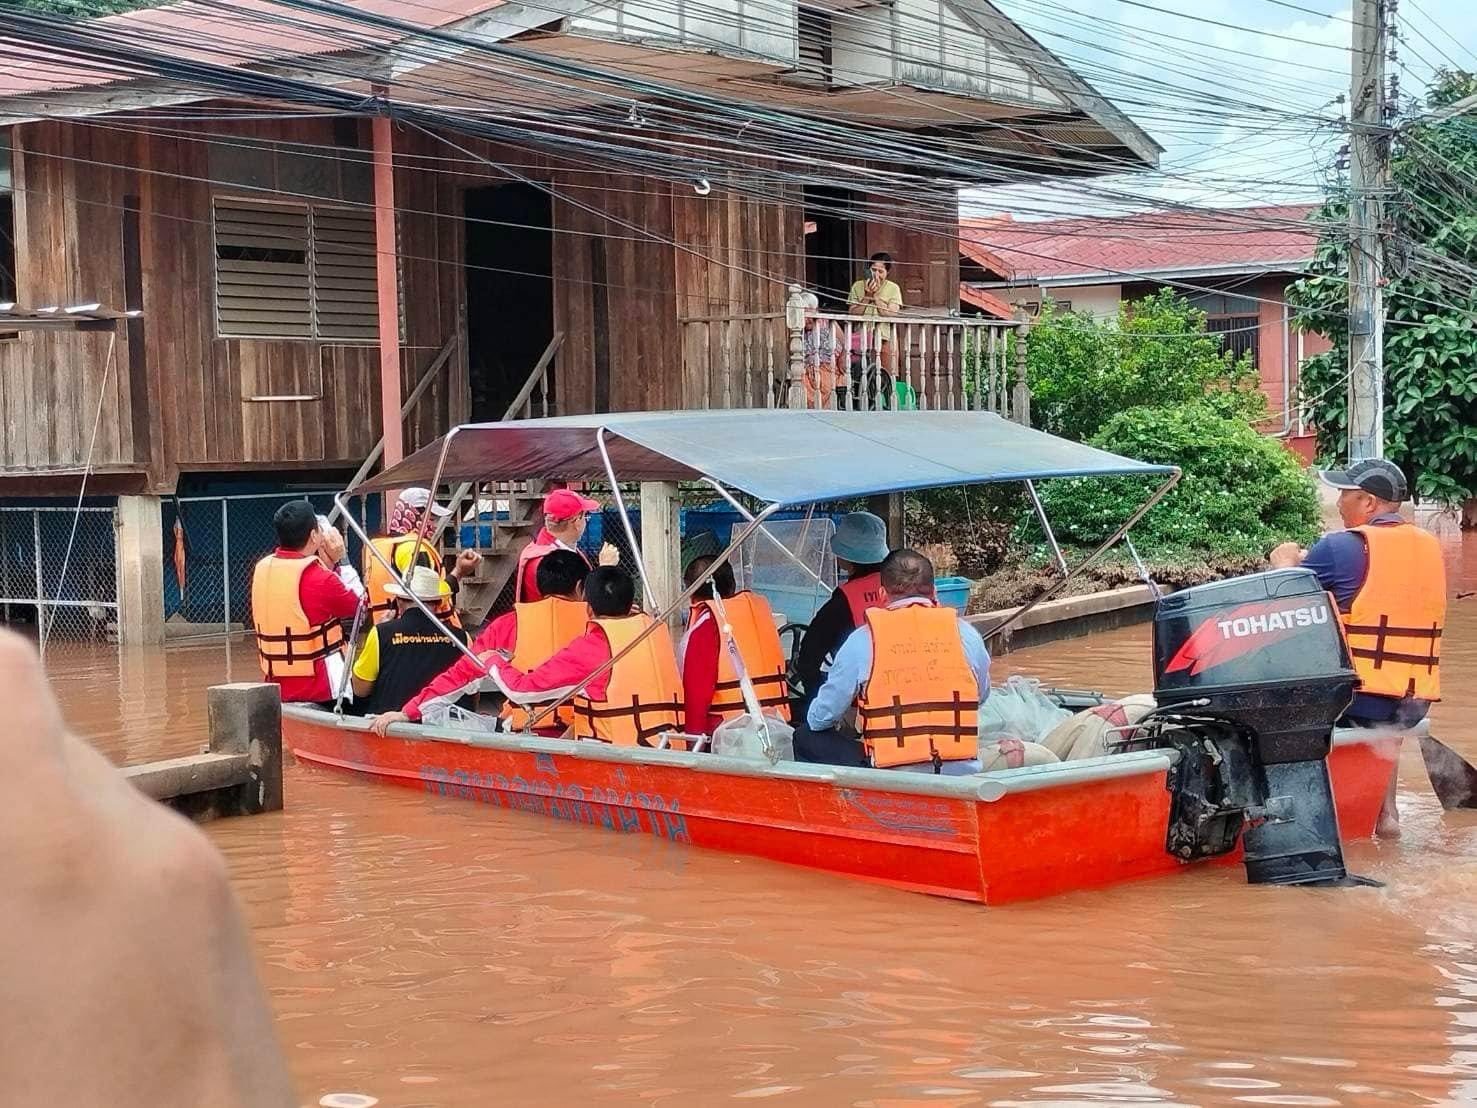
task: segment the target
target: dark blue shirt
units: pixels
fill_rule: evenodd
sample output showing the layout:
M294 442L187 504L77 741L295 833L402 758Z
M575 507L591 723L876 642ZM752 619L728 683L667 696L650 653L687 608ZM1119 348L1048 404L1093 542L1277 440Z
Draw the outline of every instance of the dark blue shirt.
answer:
M1340 611L1346 613L1350 611L1354 599L1367 578L1369 562L1368 548L1362 536L1356 532L1347 530L1326 534L1309 548L1301 566L1316 573L1320 582L1333 596ZM1370 722L1387 722L1395 719L1402 702L1393 698L1361 693L1356 693L1347 714L1350 718ZM1393 525L1405 522L1398 514L1382 514L1369 521L1373 525Z

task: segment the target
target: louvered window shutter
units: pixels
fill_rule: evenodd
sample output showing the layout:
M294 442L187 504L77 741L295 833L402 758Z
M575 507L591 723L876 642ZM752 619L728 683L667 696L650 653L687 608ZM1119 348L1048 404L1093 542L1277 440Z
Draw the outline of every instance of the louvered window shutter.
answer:
M375 341L378 336L378 314L374 216L367 210L318 206L313 210L313 270L314 307L318 338L326 340Z
M309 257L310 248L309 217L307 206L258 203L217 197L214 204L216 265L216 304L218 331L221 336L262 337L312 337L312 302Z

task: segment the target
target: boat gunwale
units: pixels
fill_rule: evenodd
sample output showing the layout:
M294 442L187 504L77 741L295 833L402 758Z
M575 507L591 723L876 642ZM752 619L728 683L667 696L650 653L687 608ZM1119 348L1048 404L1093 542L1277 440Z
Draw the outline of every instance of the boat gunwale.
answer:
M702 753L641 747L623 747L597 742L498 732L471 733L423 724L395 723L386 737L408 742L433 742L512 753L548 755L609 763L692 769L715 775L825 784L837 787L974 802L995 802L1011 795L1167 772L1177 763L1178 753L1169 749L1126 752L1087 759L989 771L957 777L794 762L766 763ZM360 734L370 732L369 721L360 717L340 716L307 705L284 704L284 718ZM1332 746L1371 745L1383 739L1422 735L1428 728L1425 721L1411 728L1337 728Z

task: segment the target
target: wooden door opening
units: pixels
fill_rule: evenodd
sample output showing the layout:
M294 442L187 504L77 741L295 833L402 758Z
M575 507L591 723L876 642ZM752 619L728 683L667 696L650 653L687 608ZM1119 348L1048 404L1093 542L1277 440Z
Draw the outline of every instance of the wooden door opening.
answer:
M806 232L805 241L806 283L809 290L815 292L823 309L844 310L848 290L860 271L857 255L857 226L853 216L854 196L851 191L823 186L807 186L804 191Z
M502 419L554 334L553 249L552 200L546 191L527 184L513 183L466 190L465 196L467 329L471 419L478 422ZM535 411L541 411L543 397L535 395ZM554 397L549 395L549 411L554 412ZM548 382L553 393L552 372Z

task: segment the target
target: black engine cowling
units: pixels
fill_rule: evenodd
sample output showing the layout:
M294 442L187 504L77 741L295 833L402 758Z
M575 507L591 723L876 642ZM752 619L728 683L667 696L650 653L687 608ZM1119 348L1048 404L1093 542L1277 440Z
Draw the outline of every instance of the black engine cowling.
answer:
M1181 752L1169 785L1174 794L1165 848L1186 860L1229 851L1239 835L1245 847L1248 878L1252 883L1329 884L1347 880L1327 764L1335 723L1350 703L1356 682L1333 603L1311 571L1281 570L1217 582L1171 594L1159 602L1154 625L1155 694L1161 739Z

